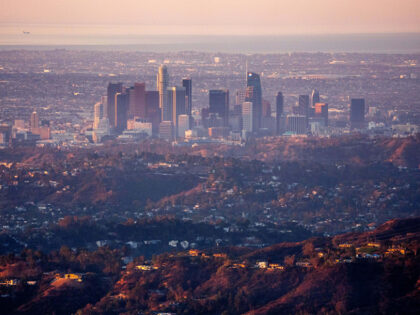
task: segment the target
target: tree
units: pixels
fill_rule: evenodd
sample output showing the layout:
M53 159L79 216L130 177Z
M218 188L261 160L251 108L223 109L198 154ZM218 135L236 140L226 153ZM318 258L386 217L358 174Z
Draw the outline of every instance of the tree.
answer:
M295 261L295 255L289 255L291 256L286 256L284 259L284 263L289 266L293 266Z
M304 244L302 251L303 249L303 254L306 256L312 256L314 251L314 246L312 242L306 242L305 245Z

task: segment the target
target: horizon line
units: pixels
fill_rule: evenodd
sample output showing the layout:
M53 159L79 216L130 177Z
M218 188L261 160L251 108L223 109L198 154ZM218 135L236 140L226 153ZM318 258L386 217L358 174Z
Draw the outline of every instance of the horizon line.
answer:
M409 29L405 30L391 29L378 29L370 30L366 26L367 31L361 30L344 29L331 32L334 26L315 27L310 29L306 28L291 28L286 26L276 25L264 25L252 26L248 25L228 24L221 25L203 24L188 25L186 24L166 24L162 25L144 24L66 24L42 23L4 23L0 22L0 35L6 35L19 34L23 31L28 31L33 32L38 35L48 35L52 34L57 35L65 34L82 35L119 35L156 36L259 36L281 36L342 35L386 35L409 34L420 34L420 29ZM38 33L34 30L31 31L31 27L38 28Z

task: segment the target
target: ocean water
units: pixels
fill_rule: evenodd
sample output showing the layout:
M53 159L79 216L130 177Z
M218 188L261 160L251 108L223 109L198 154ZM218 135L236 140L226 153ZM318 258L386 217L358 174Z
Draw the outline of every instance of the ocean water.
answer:
M25 34L21 31L9 31L0 27L0 50L21 49L51 49L58 48L92 50L128 50L161 52L176 51L198 51L236 53L275 53L298 52L350 52L373 53L420 53L420 33L372 34L316 35L287 35L251 36L181 35L149 35L127 34L107 34L101 31L98 35L73 32L52 32L52 34L27 30L31 34Z

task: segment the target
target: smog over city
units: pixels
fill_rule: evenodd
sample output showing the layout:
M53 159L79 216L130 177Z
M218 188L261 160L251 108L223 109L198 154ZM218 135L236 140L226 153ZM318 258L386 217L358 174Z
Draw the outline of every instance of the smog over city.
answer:
M207 314L211 315L262 314L420 314L420 2L413 0L341 0L293 1L257 0L176 0L146 1L76 0L0 0L0 314L127 314Z

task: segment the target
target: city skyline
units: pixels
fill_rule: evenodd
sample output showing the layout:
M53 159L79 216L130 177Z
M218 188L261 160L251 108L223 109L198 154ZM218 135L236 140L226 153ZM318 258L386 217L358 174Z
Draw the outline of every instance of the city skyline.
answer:
M411 314L418 308L420 265L420 9L419 0L403 0L398 3L388 0L258 0L162 0L156 3L131 0L39 0L0 0L0 239L0 314L258 314Z

